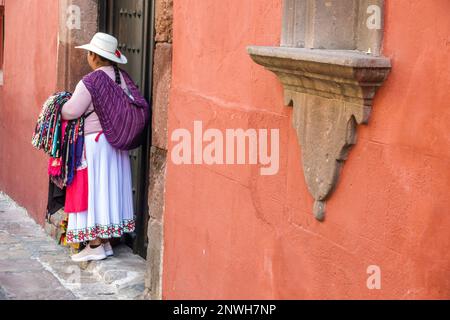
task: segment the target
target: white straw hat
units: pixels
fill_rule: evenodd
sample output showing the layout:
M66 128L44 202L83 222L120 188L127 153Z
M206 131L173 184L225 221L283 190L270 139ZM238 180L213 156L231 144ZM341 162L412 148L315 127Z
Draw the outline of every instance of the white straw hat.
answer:
M95 34L90 43L85 45L74 47L77 48L87 50L95 53L111 61L121 64L125 64L128 62L126 56L121 53L117 48L118 44L118 40L114 37L108 34L99 32Z

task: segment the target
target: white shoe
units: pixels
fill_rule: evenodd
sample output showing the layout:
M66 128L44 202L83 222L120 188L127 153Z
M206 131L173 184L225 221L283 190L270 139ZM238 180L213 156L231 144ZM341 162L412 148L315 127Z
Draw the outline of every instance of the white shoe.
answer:
M103 246L105 251L106 256L113 256L114 254L112 247L109 241L104 243L103 242Z
M91 248L88 244L85 249L83 249L80 253L76 254L71 257L74 262L82 262L91 261L102 260L106 258L107 257L103 246L101 245L95 248Z

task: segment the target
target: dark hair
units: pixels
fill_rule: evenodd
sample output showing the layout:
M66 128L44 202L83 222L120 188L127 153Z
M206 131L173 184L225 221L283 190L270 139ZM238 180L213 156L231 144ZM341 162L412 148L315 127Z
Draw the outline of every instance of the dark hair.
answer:
M121 81L120 70L116 62L114 62L108 59L103 57L96 53L90 51L88 52L93 53L97 55L102 62L108 62L113 66L115 73L115 80L118 85L121 85Z
M121 79L119 67L118 68L117 63L112 62L113 67L115 72L116 83L119 85L121 85Z

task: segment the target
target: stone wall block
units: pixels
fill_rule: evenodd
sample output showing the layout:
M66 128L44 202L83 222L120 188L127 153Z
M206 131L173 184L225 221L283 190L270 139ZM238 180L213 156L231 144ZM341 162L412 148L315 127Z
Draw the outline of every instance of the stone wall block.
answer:
M151 148L150 163L149 195L149 205L150 217L160 222L161 222L164 210L164 202L166 170L167 155L167 151L165 150L154 147Z
M154 76L153 81L152 124L152 146L167 150L167 129L169 96L172 73L172 45L168 43L158 43L155 48L153 72Z
M156 0L155 3L155 42L167 42L171 43L173 34L172 33L173 11L173 0Z

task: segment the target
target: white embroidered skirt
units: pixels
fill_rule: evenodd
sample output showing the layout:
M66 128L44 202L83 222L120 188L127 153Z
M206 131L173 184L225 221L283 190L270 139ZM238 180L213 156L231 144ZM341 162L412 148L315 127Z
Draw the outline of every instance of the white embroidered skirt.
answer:
M132 185L132 179L129 152L116 149L110 145L102 133L96 142L97 134L90 134L85 136L85 152L88 170L88 210L83 212L69 214L67 232L67 243L78 243L93 240L97 238L107 239L120 237L125 233L133 232L135 228L135 224L133 208Z

